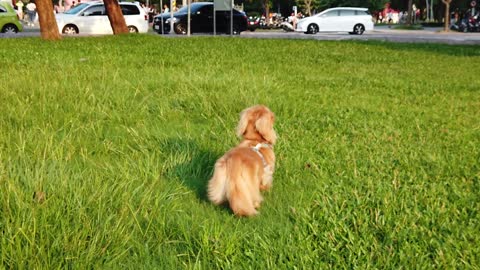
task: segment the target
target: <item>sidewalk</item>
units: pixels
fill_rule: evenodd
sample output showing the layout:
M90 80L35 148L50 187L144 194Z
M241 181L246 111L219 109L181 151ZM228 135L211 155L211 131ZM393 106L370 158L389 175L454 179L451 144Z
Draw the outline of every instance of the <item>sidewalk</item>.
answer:
M449 30L448 32L444 32L444 27L423 27L423 29L416 30L396 29L394 28L399 25L391 24L393 25L383 25L375 26L373 32L386 33L403 33L416 34L414 33L421 34L456 34L461 35L465 34L470 35L480 35L480 33L471 32L467 33L460 32L453 30Z
M443 27L425 27L422 29L417 30L413 30L395 29L396 25L397 27L398 25L393 24L391 25L383 25L375 26L374 28L374 32L380 32L401 33L419 33L428 34L439 33L443 31Z
M19 21L22 23L23 27L23 32L39 32L40 30L39 22L38 21L34 23L34 26L29 26L28 23L22 20L23 21Z

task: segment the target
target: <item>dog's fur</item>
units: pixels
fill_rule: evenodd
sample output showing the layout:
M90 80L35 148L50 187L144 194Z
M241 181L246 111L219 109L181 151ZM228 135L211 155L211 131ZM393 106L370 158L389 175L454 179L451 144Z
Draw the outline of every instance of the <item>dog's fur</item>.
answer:
M241 142L234 148L229 151L216 162L214 173L208 184L208 197L214 204L218 205L228 201L230 207L235 215L240 216L252 216L258 214L257 209L263 200L260 191L267 190L272 186L272 175L274 170L275 158L273 147L276 141L277 136L273 128L275 117L273 113L265 106L261 105L257 105L241 111L240 120L237 129L237 135L242 138ZM254 147L262 143L261 147L257 147L260 154L256 152Z

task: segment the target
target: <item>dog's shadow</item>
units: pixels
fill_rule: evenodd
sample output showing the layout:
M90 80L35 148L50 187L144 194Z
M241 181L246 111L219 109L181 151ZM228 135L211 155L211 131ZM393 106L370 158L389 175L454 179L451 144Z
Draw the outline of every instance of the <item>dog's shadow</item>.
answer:
M172 160L171 164L165 169L164 174L168 179L177 179L190 189L195 192L198 198L203 201L207 201L207 184L213 172L213 168L217 158L220 157L220 153L210 151L201 149L196 142L186 139L174 138L170 138L161 141L160 146L162 150L167 156L168 159Z

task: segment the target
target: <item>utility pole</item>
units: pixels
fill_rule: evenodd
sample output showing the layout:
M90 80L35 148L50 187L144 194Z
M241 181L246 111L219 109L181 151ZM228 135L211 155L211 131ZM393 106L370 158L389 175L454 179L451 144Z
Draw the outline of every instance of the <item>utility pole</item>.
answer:
M231 0L230 18L230 35L233 36L233 12L234 4L234 0Z
M188 8L187 21L187 36L190 36L191 32L191 0L188 0L188 4L187 2L188 7L187 10Z
M169 34L173 34L174 32L174 26L173 17L174 19L173 14L173 7L175 3L175 0L170 0L170 30Z

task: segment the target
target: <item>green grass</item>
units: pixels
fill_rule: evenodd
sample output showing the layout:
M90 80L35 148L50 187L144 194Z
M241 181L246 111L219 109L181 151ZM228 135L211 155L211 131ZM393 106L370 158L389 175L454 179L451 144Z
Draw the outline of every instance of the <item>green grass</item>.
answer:
M0 269L213 269L353 269L422 269L443 268L478 269L480 265L480 78L477 73L480 54L478 47L423 44L396 44L377 42L326 42L307 40L266 40L231 38L167 38L137 35L117 37L69 38L53 43L34 38L0 40ZM275 149L278 161L272 191L267 193L258 218L236 219L228 209L211 205L205 198L205 187L216 159L236 143L235 130L240 110L257 103L267 104L276 114L279 139ZM33 195L41 192L46 194L44 202Z

